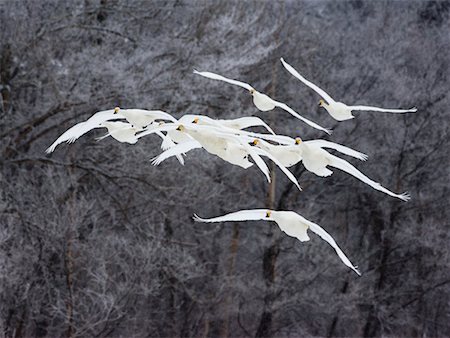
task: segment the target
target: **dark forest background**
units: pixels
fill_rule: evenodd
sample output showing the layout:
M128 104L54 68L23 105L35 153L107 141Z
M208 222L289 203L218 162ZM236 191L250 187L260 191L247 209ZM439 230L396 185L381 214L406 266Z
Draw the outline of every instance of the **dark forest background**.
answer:
M450 3L446 1L114 1L102 0L70 1L0 0L0 337L220 337L273 336L447 336L450 331L449 196L449 107ZM252 115L265 119L277 133L310 139L323 138L350 146L371 156L366 163L351 161L366 174L396 192L410 191L412 199L408 204L376 191L338 170L326 180L305 171L301 164L291 168L305 190L299 193L279 171L274 172L275 183L270 187L255 167L244 171L198 149L189 153L184 168L173 158L154 168L148 160L160 153L158 138L146 137L133 146L107 139L95 141L104 131L93 131L70 146L63 144L50 156L43 152L66 129L98 111L115 107L165 110L178 118L186 113L228 118ZM201 224L192 222L193 212L207 218L242 209L267 207L295 211L326 228L362 272L361 278L343 265L329 245L313 234L310 242L302 243L281 233L275 224L264 222ZM361 112L354 120L337 123L318 104L319 96L288 74L278 60L282 56L302 73L328 91L332 96L349 104L368 104L389 107L418 107L418 113L401 115ZM242 89L192 75L193 68L215 72L250 83L323 126L335 128L332 137L316 131L281 110L260 113Z

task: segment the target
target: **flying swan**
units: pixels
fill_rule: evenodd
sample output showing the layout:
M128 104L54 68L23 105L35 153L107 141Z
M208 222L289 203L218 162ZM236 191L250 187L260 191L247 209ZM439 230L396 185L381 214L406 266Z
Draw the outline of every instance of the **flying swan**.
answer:
M313 122L303 117L297 113L291 108L284 103L276 101L271 98L265 94L259 92L248 84L243 82L227 78L223 76L214 73L208 72L200 72L194 69L194 73L210 79L218 80L222 81L239 86L248 90L253 97L253 102L259 110L264 112L273 110L276 106L286 111L295 117L301 120L310 126L316 129L321 130L331 135L331 130L324 128Z
M273 221L278 224L281 230L289 236L296 238L302 242L310 240L307 231L309 229L320 237L333 247L337 254L344 264L350 268L360 276L361 274L357 267L353 265L334 240L322 227L306 219L300 215L292 211L276 211L265 209L256 209L252 210L243 210L214 218L204 219L195 214L194 215L193 219L198 222L212 223L213 222L238 221L260 220L269 221Z
M288 72L306 85L312 89L324 99L319 101L319 106L324 107L332 117L338 121L342 121L346 120L353 119L352 111L372 111L394 113L401 113L416 112L418 108L404 109L388 109L370 106L364 106L360 105L354 106L349 106L341 102L337 102L329 95L323 90L316 85L306 79L301 75L291 66L287 63L281 58L281 62Z

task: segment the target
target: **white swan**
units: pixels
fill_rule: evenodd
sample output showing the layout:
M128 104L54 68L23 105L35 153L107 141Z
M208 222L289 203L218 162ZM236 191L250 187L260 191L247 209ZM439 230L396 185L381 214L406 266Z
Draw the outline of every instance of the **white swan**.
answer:
M96 139L101 140L109 136L113 137L115 139L120 142L135 144L139 139L135 136L138 129L130 124L125 122L117 121L107 121L100 124L101 127L106 127L109 133Z
M296 112L291 108L285 104L274 100L265 94L259 92L248 84L240 81L230 79L214 73L208 72L201 72L194 70L194 73L202 76L208 78L222 81L239 86L248 90L253 97L253 102L258 109L264 112L273 110L276 106L286 111L295 117L301 120L310 126L316 129L321 130L331 135L331 130L324 128L313 122L303 117Z
M52 153L58 145L64 142L71 143L75 142L81 136L95 128L101 128L103 123L110 120L117 119L124 119L124 117L115 110L117 109L108 110L102 111L96 113L87 120L79 123L75 125L70 128L57 138L55 142L51 146L46 149L46 153Z
M54 151L57 146L63 142L72 143L76 141L80 137L93 129L98 128L105 127L107 126L102 124L107 121L126 119L130 124L138 130L142 129L156 120L168 120L174 122L178 121L169 114L158 110L152 111L137 109L121 109L117 106L115 109L102 111L96 113L88 119L75 125L70 128L60 136L57 139L51 146L46 149L46 153L50 153ZM109 126L114 129L114 124ZM131 136L126 139L131 140ZM116 125L120 130L119 125Z
M300 215L292 211L276 211L265 209L256 209L252 210L243 210L214 218L204 219L194 214L194 220L198 222L204 222L209 223L214 222L237 221L260 220L269 221L273 221L277 223L281 230L289 236L296 238L302 242L311 240L310 239L307 232L308 229L315 233L332 246L343 263L354 271L360 276L361 274L355 265L353 265L334 240L322 227L306 219Z
M322 89L316 85L306 79L301 75L291 66L287 63L281 57L281 61L286 70L299 80L319 94L323 99L319 101L319 106L324 107L332 117L338 121L342 121L346 120L353 119L352 111L372 111L394 113L401 113L416 112L418 108L404 109L388 109L370 106L365 106L359 105L353 106L349 106L341 102L336 101Z
M329 148L334 149L342 153L359 159L363 161L367 160L368 156L365 154L339 144L324 140L315 140L303 141L299 138L293 139L289 144L275 145L268 142L262 139L255 138L252 143L265 150L275 156L284 166L289 167L296 164L302 160L302 151L303 147L299 147L300 144L305 144L321 148ZM285 141L285 139L281 139L281 141Z
M365 175L348 162L327 152L324 148L332 148L340 152L364 161L367 159L367 155L356 151L350 148L324 140L313 140L304 142L299 138L295 138L295 145L273 145L262 140L254 140L256 146L260 147L270 153L280 161L285 167L289 167L301 161L307 170L319 176L323 177L330 176L333 172L326 166L335 167L353 176L377 190L405 201L411 200L409 193L397 194L385 188L379 183L372 180Z

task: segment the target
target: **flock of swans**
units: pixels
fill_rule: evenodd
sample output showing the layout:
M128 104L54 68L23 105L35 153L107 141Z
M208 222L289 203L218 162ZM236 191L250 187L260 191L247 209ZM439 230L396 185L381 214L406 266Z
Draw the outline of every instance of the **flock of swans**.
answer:
M301 162L306 170L322 177L327 177L333 173L329 167L339 169L365 183L374 189L407 202L410 198L408 193L396 194L365 175L349 162L337 156L330 154L326 149L332 149L344 155L363 161L367 160L367 155L342 145L321 139L307 140L277 134L259 117L245 117L234 119L215 119L202 115L185 115L177 119L165 112L159 110L123 109L117 108L98 112L85 121L75 125L62 134L45 152L50 153L62 142L73 143L80 137L95 128L106 128L108 133L97 139L101 140L109 136L120 142L134 144L142 137L154 134L161 138L162 153L151 160L154 165L158 165L170 157L175 157L183 166L186 153L193 149L201 148L231 164L247 169L255 165L264 175L269 183L271 179L269 169L263 158L267 158L274 162L296 187L301 190L300 184L288 168ZM354 266L332 238L323 228L292 211L279 211L264 209L254 209L235 212L214 218L204 219L194 214L194 220L200 222L250 221L263 220L276 222L283 232L302 241L309 241L308 228L332 246L344 264L360 275L359 270ZM417 108L407 109L387 109L369 106L350 106L332 99L325 91L306 79L281 57L281 63L288 72L322 97L319 103L337 122L354 118L351 111L371 111L393 113L417 112ZM252 95L254 105L261 111L270 111L278 107L315 129L331 134L331 130L324 128L300 115L284 103L275 100L255 89L249 84L209 72L201 72L194 70L194 73L209 79L221 81L244 88ZM262 127L268 132L262 133L247 131L251 127Z

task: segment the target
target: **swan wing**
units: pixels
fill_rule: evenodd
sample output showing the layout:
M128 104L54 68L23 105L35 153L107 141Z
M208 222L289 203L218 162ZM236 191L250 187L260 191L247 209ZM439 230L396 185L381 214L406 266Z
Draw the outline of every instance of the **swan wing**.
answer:
M164 124L160 126L149 125L142 131L137 134L136 135L137 139L148 135L157 133L163 131L170 131L175 130L181 125L178 123L176 124L170 123L166 124Z
M415 107L414 107L410 109L389 109L371 106L366 106L358 105L356 106L348 106L353 112L353 110L360 111L374 111L381 112L396 113L400 113L417 112L417 108Z
M253 148L253 147L245 143L242 144L252 158L259 169L263 172L267 179L269 183L271 182L270 173L269 169L267 165L261 157Z
M246 89L250 91L251 89L252 91L253 87L246 83L239 81L227 78L223 76L210 72L200 72L196 70L194 70L194 74L197 74L210 79L218 80L226 82L235 85L239 86Z
M175 123L178 122L172 115L166 112L159 110L143 110L145 116L146 115L152 117L156 120L163 120L170 121Z
M239 130L240 129L243 129L256 126L261 126L263 127L272 134L275 135L275 132L261 119L257 117L249 116L251 117L243 117L235 119L229 120L218 120L218 123L219 122L226 126L237 126Z
M266 217L267 209L255 209L251 210L243 210L231 213L221 216L213 218L206 219L202 218L195 214L193 218L195 222L203 222L210 223L215 222L238 221L262 220L268 220Z
M335 100L328 94L322 89L313 83L309 81L305 78L297 71L290 65L281 58L281 62L288 72L299 80L312 89L324 99L329 103L335 102Z
M252 148L260 155L265 156L267 157L275 163L280 169L297 187L300 191L302 190L298 182L298 181L292 173L277 159L271 154L263 149L259 148Z
M190 141L189 141L178 144L165 151L156 157L151 160L153 165L158 165L170 157L179 155L180 156L185 153L193 149L200 148L202 148L201 144L198 142L194 140ZM184 160L183 162L180 164L184 164Z
M308 144L317 146L323 148L328 148L333 149L342 153L346 155L354 157L363 161L365 161L368 159L368 155L365 154L357 151L345 146L332 142L324 140L318 139L319 140L314 140L304 141L305 144Z
M312 222L307 220L302 217L307 225L308 225L310 230L316 234L328 243L335 250L337 254L344 264L350 268L354 271L360 276L362 276L360 272L357 268L357 266L354 266L347 257L337 244L330 234L326 232L323 228L316 224Z
M398 194L394 193L391 191L383 187L381 184L370 179L348 162L340 158L333 155L329 154L330 166L334 167L346 172L372 187L376 190L380 191L389 195L400 199L404 201L410 200L410 196L408 193Z
M280 102L274 100L275 104L280 108L286 111L292 115L293 116L301 120L310 126L314 128L325 132L330 135L331 135L332 131L321 126L301 116L301 115L297 113L291 108L284 103Z
M105 111L101 111L96 113L87 120L83 122L79 123L75 125L70 128L57 138L55 142L51 146L46 149L46 153L52 153L58 145L64 142L71 143L75 142L81 136L93 129L101 127L100 124L106 121L113 119L123 119L123 116L114 113L114 110L107 110Z

